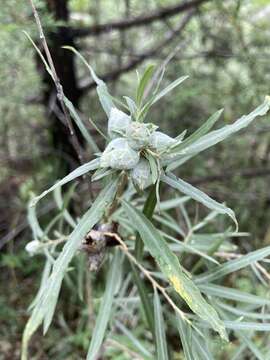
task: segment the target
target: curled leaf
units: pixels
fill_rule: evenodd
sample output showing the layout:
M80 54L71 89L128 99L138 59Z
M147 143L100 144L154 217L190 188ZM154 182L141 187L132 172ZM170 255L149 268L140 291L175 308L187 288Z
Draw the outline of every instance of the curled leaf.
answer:
M108 123L108 132L109 136L113 139L119 137L120 134L124 134L128 126L130 125L131 121L131 117L114 107L113 107L110 112Z
M156 150L159 151L161 151L175 144L177 141L169 136L161 132L157 131L153 133L152 132L150 139L150 146Z
M131 173L131 177L135 187L139 189L139 190L143 190L148 186L149 186L151 182L151 177L150 179L151 174L149 162L148 161L144 159L140 159L140 160L136 166L132 169Z
M106 148L102 155L100 159L100 167L109 167L114 169L125 170L132 169L136 166L139 161L139 153L132 149L129 145L127 140L123 138L118 138L111 141Z

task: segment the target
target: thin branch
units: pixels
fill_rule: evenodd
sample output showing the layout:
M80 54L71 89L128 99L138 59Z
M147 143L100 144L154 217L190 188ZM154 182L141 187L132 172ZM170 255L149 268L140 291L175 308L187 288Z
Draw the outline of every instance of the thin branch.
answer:
M175 29L173 33L170 32L163 40L163 41L156 46L148 50L137 58L130 61L130 62L123 66L105 74L101 77L103 81L108 82L113 81L117 79L123 74L128 72L132 70L149 58L150 58L161 51L169 44L178 36L180 36L183 31L191 19L194 14L194 11L190 11L183 19L179 26ZM80 89L83 91L94 89L96 87L96 83L91 79L82 85Z
M114 30L123 31L134 27L147 26L152 23L156 21L161 21L166 19L177 15L181 13L197 7L204 3L205 3L211 0L194 0L190 1L181 2L175 5L167 7L162 8L155 11L151 12L147 15L141 15L137 17L133 18L122 19L105 24L100 24L94 25L89 28L71 29L73 37L83 37L92 35L97 35L110 32Z
M51 75L56 87L57 95L59 101L63 112L66 124L64 124L68 127L70 135L72 145L77 154L80 163L83 163L83 157L80 144L74 130L71 119L64 103L64 94L63 89L56 71L46 39L44 33L40 19L37 11L33 2L33 0L29 0L32 8L35 19L39 32L40 37L44 51L45 52L49 67L51 71Z
M129 251L126 245L119 235L115 233L105 232L104 233L105 236L109 236L114 238L119 242L121 250L123 251L130 260L132 262L136 265L149 281L151 282L152 286L160 291L167 301L172 307L180 316L185 321L190 322L187 318L185 313L181 311L167 293L166 289L159 284L152 276L150 272L141 265L136 259Z

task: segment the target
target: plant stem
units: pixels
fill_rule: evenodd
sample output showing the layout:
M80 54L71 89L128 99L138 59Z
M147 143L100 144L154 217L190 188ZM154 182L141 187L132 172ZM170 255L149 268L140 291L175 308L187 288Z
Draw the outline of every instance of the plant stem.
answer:
M110 217L114 212L117 208L121 197L122 196L125 189L126 183L127 185L127 180L128 180L126 172L123 171L121 175L120 174L120 179L117 190L115 198L112 203L108 210L108 211L105 217L105 222L107 222Z
M156 195L156 191L155 186L154 184L151 188L150 192L144 206L143 210L143 214L150 220L151 220L153 215L157 200ZM136 236L135 249L135 257L139 262L142 258L143 254L144 244L138 232L137 232Z

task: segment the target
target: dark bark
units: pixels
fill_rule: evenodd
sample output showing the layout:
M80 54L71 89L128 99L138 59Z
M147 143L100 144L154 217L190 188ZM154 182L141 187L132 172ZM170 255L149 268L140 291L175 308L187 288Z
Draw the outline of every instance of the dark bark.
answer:
M184 12L198 7L204 3L211 0L193 0L191 1L182 1L178 4L162 8L152 12L146 15L143 15L133 18L122 19L105 24L97 24L89 28L85 28L73 29L72 32L75 37L82 37L101 34L110 32L114 30L120 31L129 29L134 27L147 26L152 23L156 21L162 21L170 17L172 17Z
M165 35L163 40L159 44L154 46L154 47L147 50L139 56L139 55L134 59L130 61L126 64L103 75L101 77L105 82L109 82L117 80L121 75L126 73L136 68L146 60L154 56L159 53L176 38L180 39L182 33L191 19L194 14L194 11L189 11L186 15L182 20L177 28ZM81 84L80 88L83 92L94 89L96 85L95 82L90 79Z
M55 85L50 76L44 68L44 65L38 59L38 67L42 75L43 89L43 102L47 111L49 122L49 131L53 147L62 158L63 162L63 173L74 167L78 162L78 155L71 142L71 138L69 130L66 124L63 120L63 115L57 97ZM75 107L78 107L82 93L78 85L74 57L74 53L62 49L63 45L75 46L74 40L67 26L57 26L52 30L46 32L46 37L57 74L59 78L65 94ZM53 16L55 20L66 22L69 20L68 0L46 0L48 10ZM83 144L83 140L79 131L75 128L76 135L79 140L80 144Z

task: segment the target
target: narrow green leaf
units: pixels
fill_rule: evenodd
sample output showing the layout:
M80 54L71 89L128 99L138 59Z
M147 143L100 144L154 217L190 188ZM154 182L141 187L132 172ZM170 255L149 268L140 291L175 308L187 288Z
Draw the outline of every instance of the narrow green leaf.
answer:
M28 310L32 310L35 307L39 300L43 292L50 274L52 266L51 260L47 258L46 261L43 271L41 281L40 287L36 296L32 303L30 305L28 309Z
M254 343L245 335L241 332L240 334L240 332L237 334L241 339L249 348L254 355L255 355L256 359L261 360L265 360L267 359L264 355Z
M124 100L125 99L129 109L130 114L133 116L134 116L137 110L137 108L136 104L132 99L127 96L124 96Z
M196 141L201 137L210 131L212 127L213 127L220 117L223 111L223 109L222 109L220 110L219 110L210 117L203 125L187 138L178 146L177 147L173 147L173 151L179 151L195 142Z
M142 305L143 310L150 329L153 335L154 338L155 334L154 328L155 330L154 321L154 317L152 305L151 301L150 301L148 292L146 288L143 280L141 279L138 271L132 263L130 263L132 270L133 278L138 290Z
M199 284L198 286L201 291L207 295L212 296L214 296L226 299L231 300L253 304L264 306L262 305L270 305L270 300L263 297L251 294L235 289L218 285L210 284L204 285L206 284Z
M156 340L157 350L156 348L157 354L157 360L169 360L168 353L166 337L164 320L162 312L162 310L158 293L156 289L154 291L154 306L155 326L155 330Z
M252 319L261 320L270 320L270 315L269 313L261 312L254 312L248 311L239 307L234 307L219 301L216 303L223 309L239 317L243 317Z
M208 348L206 341L202 341L202 338L200 337L194 331L192 332L192 336L194 347L194 351L196 351L198 355L198 357L202 360L214 360L214 359Z
M80 166L73 171L62 179L60 180L52 186L47 190L45 191L40 195L36 197L31 201L30 206L35 206L40 199L41 199L49 193L53 191L57 188L64 185L69 182L81 176L90 171L92 171L98 168L99 166L99 159L95 159L91 161Z
M200 152L222 141L231 135L237 132L246 127L258 116L262 116L266 114L269 110L270 104L270 97L266 97L264 103L257 108L249 114L243 116L239 119L230 125L227 125L221 129L215 130L208 134L202 137L197 141L193 143L184 150L188 155L189 153L194 154Z
M121 262L120 251L116 251L116 253L111 263L108 268L106 287L101 303L98 314L90 345L87 356L87 360L93 360L97 358L98 353L103 341L108 324L110 318L114 297L118 284L117 280L120 274Z
M147 85L152 77L155 66L153 65L149 65L145 70L139 82L136 93L136 102L138 107L140 107L141 104L143 99L145 89Z
M185 357L185 360L194 360L192 350L192 331L190 326L184 322L184 320L180 318L180 317L177 313L176 316L177 326L181 341Z
M115 171L115 169L101 168L99 168L99 170L98 168L92 176L91 179L92 182L97 181L109 175L112 175Z
M161 201L160 205L160 209L161 211L165 211L179 207L181 204L187 202L190 198L187 196L181 196L183 197L179 197L172 199Z
M188 76L184 76L177 79L160 92L158 94L154 94L152 98L144 105L138 115L138 119L140 119L140 121L143 121L147 113L153 104L154 104L171 91L176 87L182 83L182 82L188 78ZM159 88L159 83L158 86Z
M196 278L196 283L204 283L202 282L208 283L231 273L237 271L254 263L261 260L270 255L270 246L268 246L263 248L249 253L237 259L229 261L224 264L220 265L217 269L215 268L200 276Z
M72 103L68 98L64 96L64 102L69 111L71 116L74 120L76 124L80 130L83 136L93 151L95 153L100 152L100 150L97 145L94 139L88 131L85 126Z
M64 49L67 49L75 53L86 66L89 70L92 77L94 81L97 85L97 91L99 98L101 104L107 116L108 117L109 117L111 109L114 106L111 95L109 93L106 85L103 80L100 79L96 74L93 69L88 63L85 59L74 47L68 46L63 46Z
M270 323L249 322L231 321L226 321L225 319L224 323L226 328L233 330L253 331L269 332L270 330Z
M130 204L122 201L125 210L132 223L132 226L139 232L141 237L151 254L157 262L161 270L169 280L176 291L186 302L193 311L200 317L211 324L214 330L218 331L223 339L228 339L222 322L219 318L215 309L206 302L202 296L199 290L190 278L186 274L179 262L177 257L173 254L169 247L159 232L147 218Z
M232 219L236 225L237 230L238 228L238 224L233 210L229 208L224 205L219 203L200 190L188 183L170 173L166 176L165 174L161 175L161 180L170 186L185 194L189 196L195 200L203 204L207 207L219 213L228 215Z
M216 260L210 256L198 250L194 247L191 245L185 243L169 235L162 231L160 231L161 235L165 238L175 241L177 244L177 245L181 251L185 251L184 252L196 254L209 261L216 264L219 264L217 260Z
M172 150L170 154L172 155L171 159L166 163L174 163L176 164L168 166L168 170L172 170L181 165L197 154L218 143L224 140L230 136L246 127L258 116L263 116L269 111L270 105L270 96L266 96L265 101L258 107L253 111L247 115L243 116L230 125L227 125L221 128L222 129L215 130L201 137L196 141L186 147L179 152ZM180 162L176 162L177 159Z
M22 360L27 360L27 349L28 343L32 335L44 320L46 320L46 325L44 330L46 331L51 321L59 293L62 281L69 263L75 254L82 240L87 233L102 217L106 209L112 201L116 193L117 185L117 178L112 183L108 184L101 192L89 210L84 215L78 223L76 227L70 235L68 240L54 264L52 272L46 283L39 299L25 328L23 336Z
M44 233L39 224L36 214L36 209L31 206L31 202L30 200L27 211L27 219L30 226L33 234L33 238L36 240L42 238L44 234Z
M116 322L115 322L117 327L132 343L135 348L144 356L148 358L152 358L152 354L147 350L140 340L135 337L133 333L129 330L120 322L116 320Z
M146 153L145 155L147 159L149 162L150 167L151 171L152 182L154 185L157 181L159 174L158 170L159 171L157 163L154 157L150 154Z
M51 76L52 80L54 80L54 76L47 61L46 60L39 48L32 39L30 35L25 31L23 31L23 32L31 43L37 52L45 67L47 72Z
M76 223L66 208L63 200L61 191L61 187L57 187L54 191L54 198L58 208L63 214L63 216L67 223L73 228L75 228L76 224Z
M267 359L265 357L258 348L252 341L249 337L251 337L253 332L254 331L249 331L247 335L241 330L239 331L235 330L234 333L242 342L243 343L249 348L251 352L255 355L256 359L263 360ZM225 310L225 313L222 309L221 312L225 320L232 320L232 316L230 316ZM238 322L238 319L237 321L234 322Z
M150 220L151 220L153 215L157 200L156 195L155 186L151 186L149 194L148 197L144 205L143 212L146 217ZM142 259L143 253L144 244L138 232L136 235L135 249L135 253L136 259L140 261Z
M178 86L188 78L190 76L183 76L181 77L180 77L167 86L167 87L162 90L156 95L154 97L151 102L151 105L155 104L158 101L163 97L173 90L175 88Z

